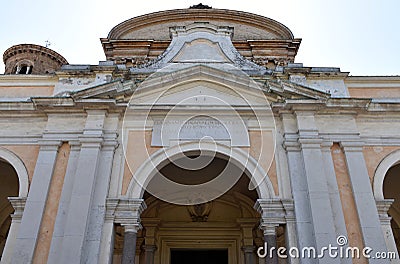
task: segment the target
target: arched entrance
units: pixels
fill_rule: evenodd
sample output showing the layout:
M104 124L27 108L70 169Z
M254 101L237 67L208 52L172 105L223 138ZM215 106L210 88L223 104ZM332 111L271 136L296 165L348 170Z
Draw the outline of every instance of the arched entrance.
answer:
M259 263L256 254L256 248L264 244L264 234L259 227L261 215L253 208L259 196L256 190L249 190L250 179L244 172L239 180L223 195L209 202L196 205L177 205L163 201L146 192L142 195L148 208L141 213L141 223L143 228L137 233L136 252L136 263L177 264L187 263L232 264ZM187 171L170 162L159 169L164 176L175 181L187 184L198 184L204 181L208 181L217 175L226 165L227 161L221 158L215 158L206 168L196 171ZM114 253L114 263L120 263L122 257L124 234L122 226L117 226ZM285 242L284 235L284 225L277 227L277 241L279 246L283 246Z
M4 148L0 148L0 229L0 243L1 261L5 263L9 263L16 236L16 230L18 230L19 225L28 192L28 188L29 182L27 169L19 157L9 150ZM11 218L11 214L13 214L14 218ZM9 197L11 198L9 202Z
M390 223L398 252L400 248L400 191L399 193L400 185L400 164L398 164L393 166L387 171L383 186L383 194L386 199L394 199L393 205L389 208L388 213L392 218Z
M177 148L172 147L155 153L137 170L145 178L150 178L145 184L152 185L153 169L159 170L163 176L178 183L198 185L211 180L218 176L219 172L230 162L235 166L244 168L241 175L223 195L204 203L183 205L175 204L165 201L146 191L132 181L128 193L131 197L114 204L115 212L115 237L113 263L124 263L125 254L129 254L131 260L135 255L135 263L156 263L169 264L192 263L200 259L204 263L223 263L236 264L261 263L256 255L256 248L263 245L267 238L273 244L285 245L284 230L286 218L284 205L275 195L269 178L265 177L255 189L249 190L250 178L266 176L261 167L240 149L232 149L226 146L217 144L217 154L207 166L197 171L186 170L179 167L174 163L165 157L172 157L181 150L188 158L197 158L196 150L198 143L184 143ZM202 153L207 153L208 147L203 145ZM142 197L147 206L140 205Z
M18 176L13 166L3 159L0 159L0 177L1 181L0 188L0 257L2 257L5 246L10 228L12 219L11 220L11 215L14 211L14 210L11 204L8 200L8 197L14 197L18 196L19 192L19 183Z
M400 216L399 212L400 206L400 195L398 191L400 186L400 149L391 153L382 160L375 171L373 189L375 198L377 203L378 211L381 219L382 229L385 234L386 244L389 251L395 251L399 252L400 238L399 228L400 224Z

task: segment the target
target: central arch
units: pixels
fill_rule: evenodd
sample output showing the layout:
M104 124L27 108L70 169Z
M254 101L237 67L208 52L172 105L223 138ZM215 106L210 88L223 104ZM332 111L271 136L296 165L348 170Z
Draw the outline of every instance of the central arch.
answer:
M238 148L233 148L221 143L215 142L207 142L201 143L201 150L199 147L199 142L187 142L161 149L152 154L137 170L134 174L131 180L128 188L127 195L130 198L138 199L142 198L146 188L147 187L137 183L148 183L156 173L158 168L170 162L170 160L183 154L196 151L208 152L207 151L216 153L217 156L223 159L227 159L244 172L250 179L253 183L257 183L255 187L259 198L265 199L272 198L277 198L271 181L265 170L261 166L249 153L242 149Z
M262 229L260 229L261 213L255 206L260 199L270 200L279 199L276 195L271 181L264 169L253 157L249 155L248 148L233 148L220 142L195 142L191 141L175 145L156 151L134 172L134 177L130 182L126 195L129 201L134 200L144 201L146 208L140 212L140 219L141 227L136 234L135 260L140 264L145 263L165 264L188 263L188 259L193 263L221 263L234 264L255 263L257 257L254 249L262 245L266 239ZM141 181L150 184L152 178L158 170L164 177L191 184L200 180L207 180L230 162L241 170L241 175L229 190L214 199L194 204L182 204L169 202L154 195L148 191L148 186L137 184ZM125 229L124 224L118 222L114 225L115 239L113 258L117 264L126 254L125 242L129 240L130 233ZM174 162L180 160L184 155L188 158L197 158L199 152L202 156L208 152L214 153L212 161L205 167L197 171L191 172L177 166ZM286 225L276 225L274 238L277 243L282 246L286 244L284 237ZM248 186L252 182L259 182L252 191ZM206 260L202 262L193 262L193 260ZM211 261L215 257L219 262Z

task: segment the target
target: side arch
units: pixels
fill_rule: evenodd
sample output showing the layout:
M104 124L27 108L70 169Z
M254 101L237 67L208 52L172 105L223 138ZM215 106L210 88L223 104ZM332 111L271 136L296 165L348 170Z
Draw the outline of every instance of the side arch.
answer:
M24 164L20 158L15 154L9 150L4 148L0 147L0 159L2 159L10 164L14 169L15 170L19 180L19 197L27 197L28 194L29 182L28 172Z
M396 150L385 157L379 164L374 174L373 187L374 196L376 200L384 200L383 187L384 180L388 170L395 165L399 164L400 162L400 150Z
M201 143L201 151L207 151L214 152L225 157L229 157L235 165L244 170L244 172L249 178L254 180L257 184L256 188L259 198L269 199L270 198L275 198L276 196L272 183L267 174L254 158L247 152L238 148L232 148L220 143ZM183 153L199 150L199 142L186 142L188 143L179 144L166 149L161 149L152 154L137 170L130 181L127 193L128 198L142 198L145 190L145 186L140 186L139 182L148 182L148 179L151 179L156 168L160 165L172 158ZM139 178L139 181L135 179L135 177Z

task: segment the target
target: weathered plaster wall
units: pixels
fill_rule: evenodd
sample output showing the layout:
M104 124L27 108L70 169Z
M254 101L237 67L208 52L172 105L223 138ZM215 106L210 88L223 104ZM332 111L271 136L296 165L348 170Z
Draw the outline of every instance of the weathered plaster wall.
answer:
M46 203L45 209L40 228L37 243L33 260L33 263L38 264L43 263L47 263L48 256L52 239L56 217L57 215L59 202L61 195L66 171L70 152L70 147L68 143L64 143L60 148L58 152L54 170L52 178Z
M371 187L373 184L375 172L380 162L388 155L392 152L396 150L400 149L400 146L366 146L363 148L363 152L366 162L367 168L371 183Z
M152 154L160 148L156 147L151 147L151 131L130 131L128 135L128 141L126 147L126 158L124 164L124 174L122 184L122 189L121 194L126 194L128 187L133 175L136 171L149 157Z
M347 233L348 237L349 245L353 247L364 248L362 233L353 194L351 183L349 176L344 153L339 144L334 144L331 149L338 186L344 215ZM354 259L352 263L369 263L364 259Z

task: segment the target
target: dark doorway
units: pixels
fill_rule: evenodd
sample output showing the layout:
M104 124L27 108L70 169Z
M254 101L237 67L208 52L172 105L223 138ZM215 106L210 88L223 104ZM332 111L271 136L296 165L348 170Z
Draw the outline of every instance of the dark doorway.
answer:
M228 264L228 249L218 249L214 250L212 249L208 250L178 249L171 249L171 264L205 264L203 263L212 264Z

